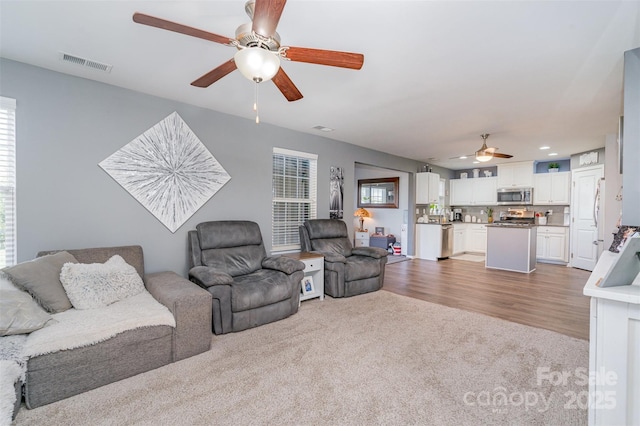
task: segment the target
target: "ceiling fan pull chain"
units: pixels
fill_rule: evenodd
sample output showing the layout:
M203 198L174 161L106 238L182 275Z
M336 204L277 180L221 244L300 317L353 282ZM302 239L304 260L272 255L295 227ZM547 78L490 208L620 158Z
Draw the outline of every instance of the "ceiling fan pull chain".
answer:
M259 124L258 104L258 89L259 81L256 80L255 83L255 95L254 104L253 108L256 113L256 120L255 118L256 124Z

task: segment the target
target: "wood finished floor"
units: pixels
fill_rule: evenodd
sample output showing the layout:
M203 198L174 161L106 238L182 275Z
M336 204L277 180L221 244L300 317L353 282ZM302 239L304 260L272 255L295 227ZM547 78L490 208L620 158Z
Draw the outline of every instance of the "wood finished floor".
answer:
M484 262L476 262L450 259L436 262L432 261L415 259L396 263L386 266L383 289L399 294L464 310L471 311L531 326L550 330L577 338L589 340L589 297L583 295L582 290L590 274L588 271L557 265L538 263L535 272L526 274L484 268Z

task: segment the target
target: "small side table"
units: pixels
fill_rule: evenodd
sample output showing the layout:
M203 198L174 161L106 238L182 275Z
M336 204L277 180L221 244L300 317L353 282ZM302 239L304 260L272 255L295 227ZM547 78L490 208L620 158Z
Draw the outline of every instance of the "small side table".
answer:
M321 300L324 300L324 256L318 253L304 252L298 253L289 253L282 255L288 257L302 261L305 265L304 273L305 277L311 277L313 282L314 289L313 293L305 294L302 291L302 285L299 292L301 292L300 301L302 301L317 297Z
M355 234L355 247L365 247L369 246L369 240L370 236L368 231L362 232L356 231Z

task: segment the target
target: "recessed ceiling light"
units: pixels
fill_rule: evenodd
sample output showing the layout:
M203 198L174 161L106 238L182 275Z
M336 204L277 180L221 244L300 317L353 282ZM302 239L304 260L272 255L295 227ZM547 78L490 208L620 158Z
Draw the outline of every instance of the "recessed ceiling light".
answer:
M554 152L553 152L548 154L550 156L556 156L559 154Z
M477 161L473 161L473 164L478 164L481 162Z
M548 146L543 146L538 149L543 150L547 150L551 148Z
M334 130L334 129L319 125L318 126L314 126L313 129L319 130L325 132L330 132Z
M462 155L464 156L460 156L459 159L466 159L469 157Z

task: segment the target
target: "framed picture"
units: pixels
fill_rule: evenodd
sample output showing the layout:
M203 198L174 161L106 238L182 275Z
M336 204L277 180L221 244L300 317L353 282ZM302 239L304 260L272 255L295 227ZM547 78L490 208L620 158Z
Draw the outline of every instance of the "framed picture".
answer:
M302 279L301 284L301 286L303 295L307 295L315 293L315 287L313 281L313 277L311 276L306 276Z
M384 235L384 227L375 227L375 234Z

